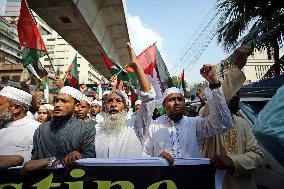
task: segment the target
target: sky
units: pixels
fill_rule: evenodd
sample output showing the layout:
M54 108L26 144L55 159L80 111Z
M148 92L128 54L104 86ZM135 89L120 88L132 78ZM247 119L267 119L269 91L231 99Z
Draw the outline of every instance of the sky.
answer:
M185 78L190 85L203 81L203 78L199 75L199 70L203 64L216 64L227 57L229 54L223 50L222 46L217 44L216 38L214 38L208 47L204 50L202 55L196 64L191 65L187 62L177 64L184 53L184 49L188 48L195 38L197 32L202 30L198 29L202 23L206 23L212 16L210 14L215 5L216 0L178 0L174 1L166 0L125 0L126 9L128 20L128 28L131 42L137 54L155 42L157 42L157 45L168 68L171 75L179 75L184 67L185 69Z
M6 0L0 0L0 15L4 15L5 11Z

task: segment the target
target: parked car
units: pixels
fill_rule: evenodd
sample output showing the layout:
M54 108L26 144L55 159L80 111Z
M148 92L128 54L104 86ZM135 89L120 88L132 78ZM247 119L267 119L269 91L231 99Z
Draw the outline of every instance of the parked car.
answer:
M259 143L259 145L264 154L264 165L261 169L256 172L256 177L255 177L258 188L262 188L277 189L283 188L284 184L284 167L281 165L279 163L270 153L266 151L264 147ZM239 115L248 121L253 128L254 124L259 113L270 99L271 98L257 97L245 97L240 99L240 108Z

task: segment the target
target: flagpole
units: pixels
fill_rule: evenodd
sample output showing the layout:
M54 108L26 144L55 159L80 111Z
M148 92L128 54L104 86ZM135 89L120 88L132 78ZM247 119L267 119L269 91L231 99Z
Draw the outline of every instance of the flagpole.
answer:
M98 45L97 47L100 53L104 54L108 59L110 59L113 64L120 70L119 73L115 74L117 75L121 72L123 71L127 76L131 79L131 78L128 73L127 70L126 70L120 65L111 59L104 53L103 52L100 46Z

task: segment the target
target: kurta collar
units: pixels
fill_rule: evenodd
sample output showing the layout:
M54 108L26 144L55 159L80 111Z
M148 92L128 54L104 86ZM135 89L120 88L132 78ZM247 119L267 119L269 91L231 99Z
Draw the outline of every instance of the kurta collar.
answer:
M164 119L166 120L170 127L171 126L177 125L181 123L185 116L181 117L183 118L181 119L177 122L175 122L172 120L166 115L164 115Z

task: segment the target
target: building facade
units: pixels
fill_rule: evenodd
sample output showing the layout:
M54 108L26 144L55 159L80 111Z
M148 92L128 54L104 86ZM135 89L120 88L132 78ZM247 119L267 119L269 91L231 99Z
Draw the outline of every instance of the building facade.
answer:
M18 8L17 10L13 10L7 11L5 16L0 18L0 77L1 81L5 81L9 80L16 81L24 81L29 78L29 73L22 65L21 47L19 46L19 42L17 30L16 26L18 19L19 12ZM47 56L42 57L40 60L44 67L49 73L54 74L59 73L60 77L63 78L69 66L76 55L77 51L71 46L61 37L54 31L39 17L33 13L35 19L38 27L49 53L49 57ZM100 82L101 76L79 53L77 56L78 67L79 73L80 83L84 83L91 84ZM16 1L7 1L6 10L9 10L9 4L18 2ZM12 14L8 13L11 11L14 13Z
M69 44L59 35L54 31L53 31L51 35L44 35L42 36L49 53L49 57L50 58L46 57L41 58L41 61L46 69L50 69L48 68L52 65L57 75L60 75L61 78L64 78L69 66L70 66L76 55L77 53L77 58L79 77L79 83L90 84L99 83L102 78L102 77L91 65L86 59L79 54L77 52L73 47Z
M5 19L2 17L0 17L0 80L3 81L13 80L18 82L24 80L28 77L28 72L24 68L22 65L21 47L19 45L17 31L16 25L10 23Z
M248 57L247 63L245 67L242 70L246 77L246 80L244 84L245 85L255 82L259 81L266 73L274 63L273 59L268 59L267 52L265 51L256 51L252 55ZM221 61L217 66L217 75L219 80L223 81L224 77L234 65L233 64L233 57L231 56L225 60ZM280 56L283 56L284 52L284 49L280 49Z

